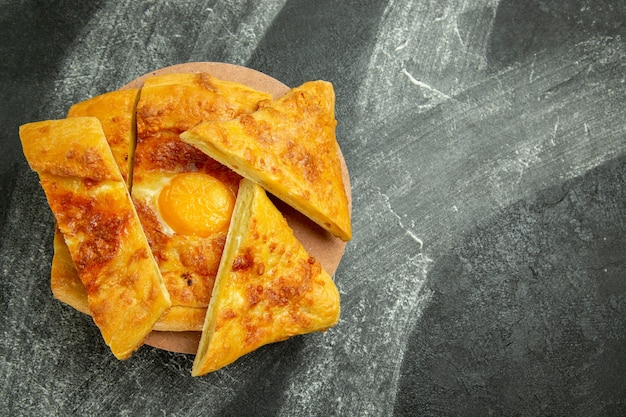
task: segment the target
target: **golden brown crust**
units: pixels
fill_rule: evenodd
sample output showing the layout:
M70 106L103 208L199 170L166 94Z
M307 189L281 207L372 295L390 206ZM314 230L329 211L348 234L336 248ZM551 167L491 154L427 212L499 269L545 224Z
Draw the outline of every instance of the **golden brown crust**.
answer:
M200 330L202 325L217 271L228 227L201 236L174 230L171 225L165 223L158 196L177 176L192 172L204 173L218 180L231 191L233 200L237 192L240 176L192 146L180 141L178 134L203 120L222 120L256 110L258 101L268 99L269 94L256 91L241 84L219 80L207 74L171 74L152 77L145 80L137 107L137 140L133 173L132 197L140 219L172 300L172 307L159 326L160 330Z
M96 117L100 122L115 161L124 180L129 183L129 174L131 169L132 157L135 141L135 120L134 116L136 101L138 97L139 89L133 89L121 90L102 94L72 105L68 112L68 117ZM79 277L62 234L55 226L54 249L51 272L51 287L54 297L86 314L91 314L88 307L86 291Z
M263 345L283 340L292 336L326 329L338 323L340 310L338 290L330 277L316 260L308 254L293 234L282 214L277 210L261 187L244 178L241 183L231 225L211 301L209 305L201 339L192 372L195 377L217 370Z
M128 182L128 175L131 169L130 165L135 141L135 106L139 91L138 89L128 89L109 92L72 105L68 112L68 117L84 117L89 116L98 118L101 124L108 143L124 180Z
M88 181L116 180L119 172L107 143L99 139L102 129L97 119L81 118L70 123L38 122L26 124L20 127L20 136L25 136L28 140L22 140L23 151L30 166L34 171L62 177L76 177ZM75 130L79 130L84 133L85 138L76 135ZM41 140L37 138L46 138Z
M186 74L159 75L145 80L137 108L137 130L136 167L138 171L148 171L187 172L191 170L201 170L210 159L193 147L180 141L178 135L200 122L207 120L228 120L241 114L255 111L258 107L258 102L272 97L268 94L254 90L241 84L220 80L206 73Z
M91 314L89 309L85 287L80 278L72 260L71 255L61 232L55 227L54 243L53 241L54 253L51 268L51 289L54 297L81 312L87 314Z
M134 116L136 101L138 97L139 89L134 88L105 93L72 105L68 112L68 117L96 117L100 122L115 161L124 180L128 185L135 139L135 120ZM55 226L54 249L51 272L51 287L54 297L86 314L91 314L88 307L86 291L79 277L62 234Z
M251 114L244 114L233 120L218 122L204 122L181 134L182 140L196 147L243 176L256 182L330 232L344 240L351 239L350 209L342 178L338 144L335 135L336 121L334 117L334 92L331 84L323 81L312 81L293 89L277 100L262 102L258 111Z
M85 286L79 277L62 234L57 227L54 237L54 254L51 269L51 289L55 298L64 303L85 314L91 315L87 299L87 294ZM201 331L206 313L206 307L172 306L159 319L155 324L153 330L162 331Z
M21 126L20 134L26 159L37 173L59 228L64 237L74 264L87 294L89 309L105 340L116 357L124 359L130 356L141 344L156 322L171 303L131 201L130 196L107 143L100 123L96 117L77 117L67 119L31 123Z

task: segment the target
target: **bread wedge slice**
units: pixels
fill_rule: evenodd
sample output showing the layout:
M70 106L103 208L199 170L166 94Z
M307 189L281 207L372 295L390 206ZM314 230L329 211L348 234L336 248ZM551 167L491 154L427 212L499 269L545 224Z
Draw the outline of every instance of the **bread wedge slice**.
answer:
M115 161L125 182L130 190L132 167L132 155L134 150L136 135L135 108L140 89L132 88L105 93L88 99L75 104L70 107L67 117L95 117L99 120ZM61 232L55 224L55 234L53 242L54 251L52 260L51 275L51 289L55 298L86 314L90 314L87 301L87 294L74 265L68 248Z
M335 134L336 122L334 114L335 97L332 84L325 81L311 81L292 89L278 99L261 102L258 111L248 115L242 115L232 120L217 122L204 122L181 134L181 139L197 148L241 175L261 185L268 191L308 217L329 232L345 241L351 240L352 235L349 204L343 182L338 145Z
M24 154L31 168L37 173L58 226L63 236L87 295L89 310L107 345L118 359L126 359L141 346L157 321L170 305L170 298L150 249L125 183L107 142L100 121L94 117L78 117L59 120L52 120L30 123L19 127Z
M328 329L338 322L340 314L340 298L336 285L317 260L310 256L293 234L285 219L268 197L264 189L245 178L240 185L235 207L218 273L204 324L201 338L191 375L199 376L216 370L235 361L242 356L264 345L284 340L292 336Z

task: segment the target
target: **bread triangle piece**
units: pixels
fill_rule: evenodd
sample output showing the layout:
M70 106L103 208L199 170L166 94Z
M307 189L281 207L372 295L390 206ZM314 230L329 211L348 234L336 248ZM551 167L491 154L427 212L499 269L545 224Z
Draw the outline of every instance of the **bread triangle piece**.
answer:
M323 270L319 262L309 255L296 238L282 215L276 208L261 187L244 178L240 186L231 224L211 300L209 305L197 354L193 366L192 375L199 376L216 370L235 361L240 357L266 344L281 341L295 335L325 330L339 322L340 300L338 290L330 276Z
M139 89L127 89L105 93L88 99L72 105L68 112L68 117L95 117L99 120L115 161L126 184L130 188L132 168L132 157L135 141L135 107L138 97ZM79 277L62 234L56 226L53 244L54 252L51 267L51 289L55 298L86 314L90 314L87 301L87 296L84 286Z
M230 121L202 123L181 134L181 139L194 146L241 175L261 185L268 191L307 216L326 230L346 241L351 239L350 210L342 178L339 149L335 134L336 122L334 115L335 96L332 84L324 81L311 81L292 89L281 98L260 103L260 109L249 115L242 115Z
M63 234L74 264L87 293L89 310L106 343L117 358L126 359L141 346L157 320L170 306L169 296L140 224L125 183L115 162L100 123L96 117L78 117L30 123L20 127L20 136L25 156L32 169L38 173L40 181L60 230Z

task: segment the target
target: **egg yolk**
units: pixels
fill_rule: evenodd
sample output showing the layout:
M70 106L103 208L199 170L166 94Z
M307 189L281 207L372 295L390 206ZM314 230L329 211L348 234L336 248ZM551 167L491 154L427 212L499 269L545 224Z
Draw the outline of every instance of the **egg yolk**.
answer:
M235 201L235 197L232 191L223 183L217 179L207 174L196 172L177 174L163 189L159 195L158 200L159 210L164 221L178 234L206 237L214 233L222 231L228 228Z

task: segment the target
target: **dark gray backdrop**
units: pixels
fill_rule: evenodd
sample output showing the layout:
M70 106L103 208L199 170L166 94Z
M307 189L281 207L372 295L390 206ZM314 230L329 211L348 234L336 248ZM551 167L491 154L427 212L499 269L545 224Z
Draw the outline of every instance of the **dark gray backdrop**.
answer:
M626 195L626 3L621 0L521 0L204 2L200 1L32 1L0 1L1 150L0 155L0 415L36 416L355 415L524 415L603 416L626 414ZM37 181L21 154L17 128L25 122L62 117L72 103L119 87L142 74L161 67L188 61L223 61L258 69L293 87L312 78L333 81L337 95L338 138L352 176L354 237L335 276L342 298L342 319L337 328L260 349L217 373L200 378L190 378L192 357L144 347L127 362L115 361L88 318L51 298L48 282L53 220Z

